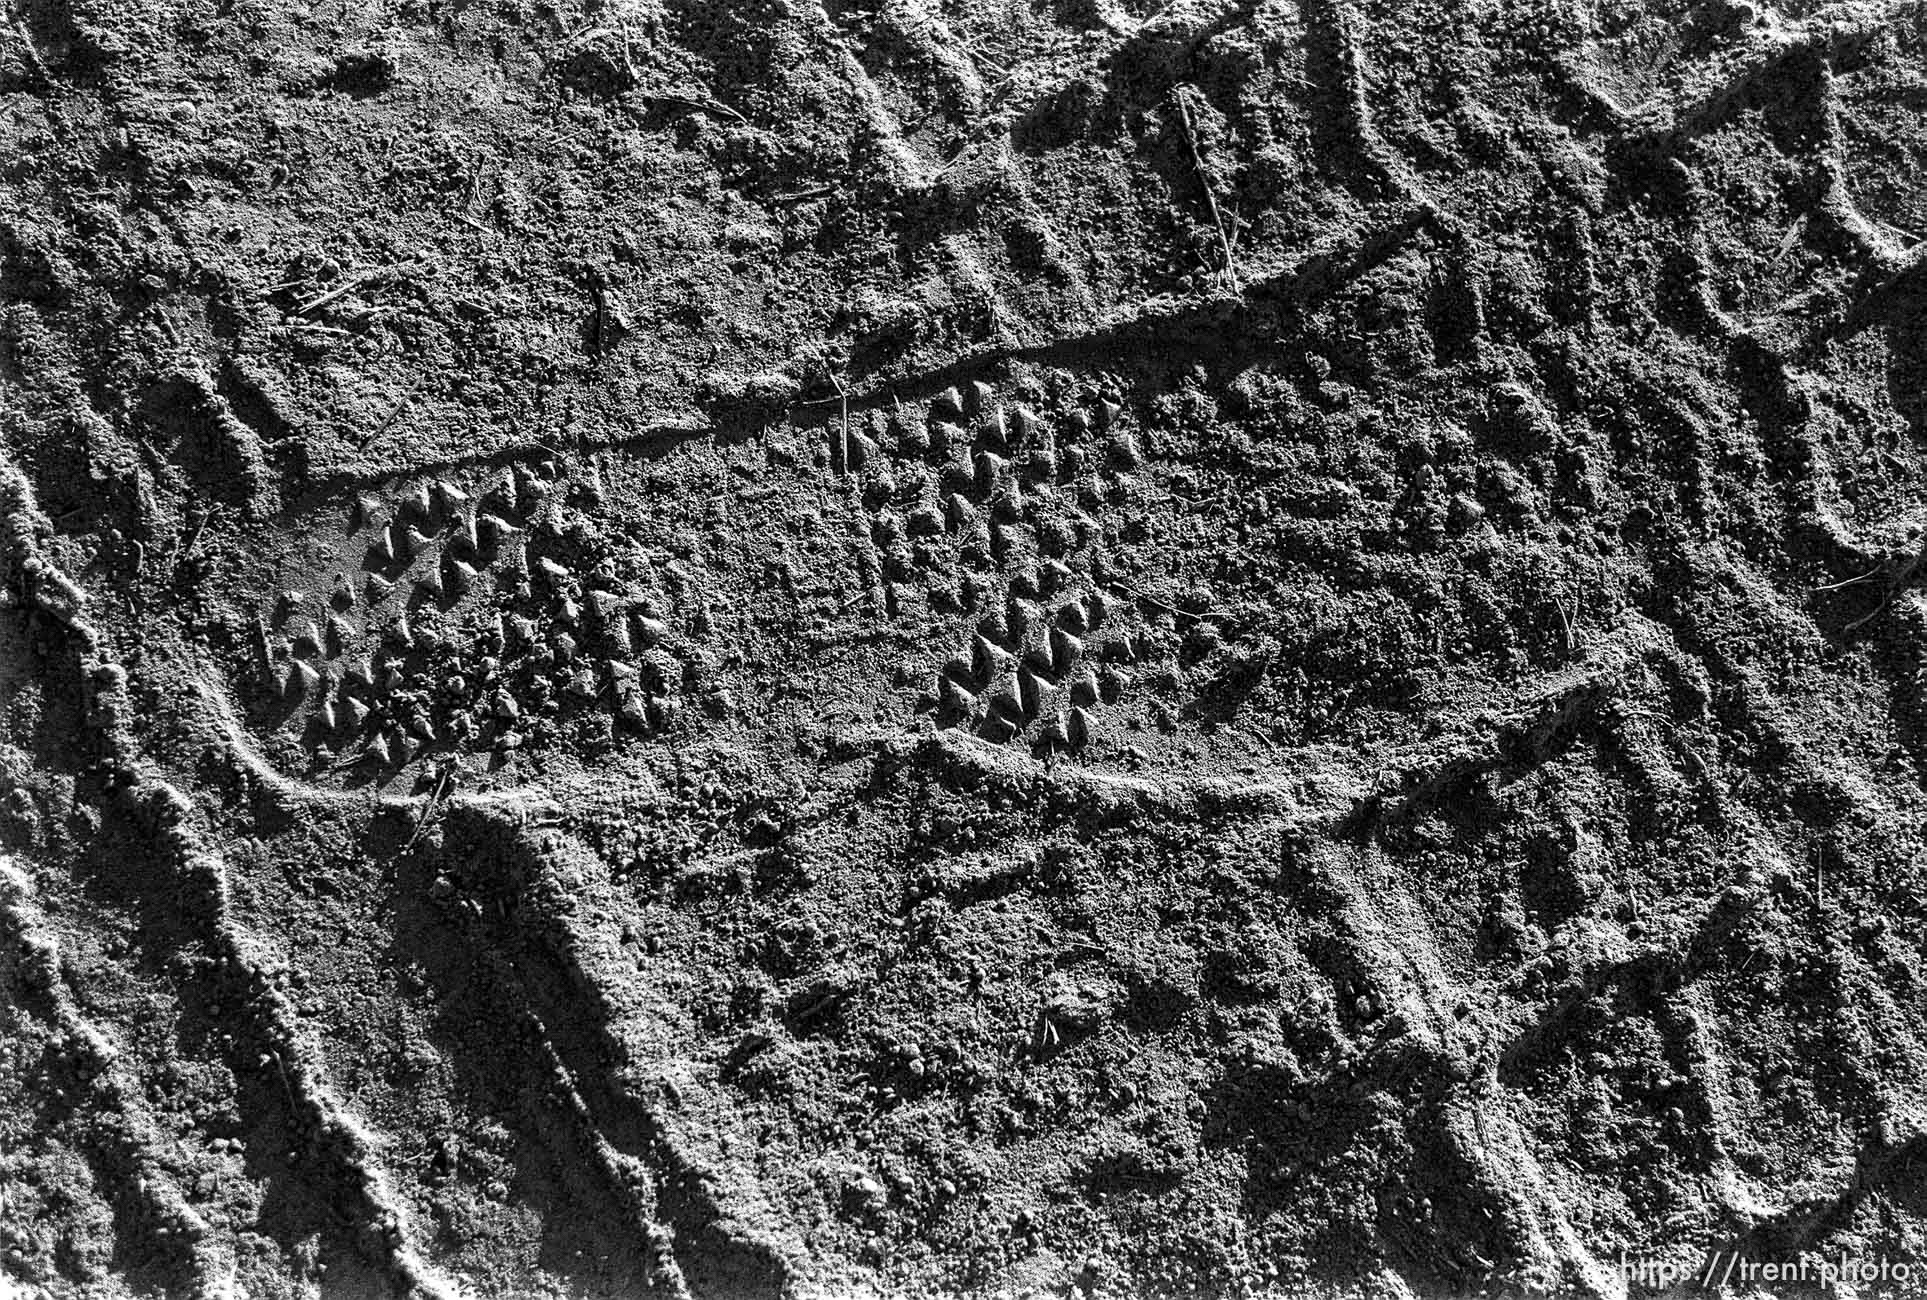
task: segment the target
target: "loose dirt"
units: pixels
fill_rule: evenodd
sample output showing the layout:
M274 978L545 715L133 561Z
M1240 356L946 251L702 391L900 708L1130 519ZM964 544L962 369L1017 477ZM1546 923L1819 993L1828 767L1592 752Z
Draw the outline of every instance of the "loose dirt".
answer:
M1927 764L1923 19L1917 4L1315 0L12 0L0 29L0 1259L5 1297L1247 1296L1628 1293L1625 1263L1915 1257L1924 1247L1923 764Z

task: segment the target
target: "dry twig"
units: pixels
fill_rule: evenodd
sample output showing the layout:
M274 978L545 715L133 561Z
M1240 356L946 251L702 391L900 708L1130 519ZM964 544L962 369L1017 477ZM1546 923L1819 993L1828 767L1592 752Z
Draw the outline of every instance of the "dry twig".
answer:
M1238 293L1240 286L1231 243L1216 195L1197 143L1195 127L1188 99L1182 87L1174 87L1171 93L1179 113L1180 121L1189 152L1203 189L1209 213L1219 239L1224 261L1223 272L1232 291Z

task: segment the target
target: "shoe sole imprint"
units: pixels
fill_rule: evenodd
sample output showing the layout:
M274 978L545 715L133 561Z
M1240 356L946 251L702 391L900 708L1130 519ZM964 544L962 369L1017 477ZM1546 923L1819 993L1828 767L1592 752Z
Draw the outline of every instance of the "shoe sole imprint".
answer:
M629 732L657 733L673 723L698 646L664 611L688 591L672 561L664 584L674 595L640 594L603 572L581 572L565 529L566 491L599 492L600 472L594 459L571 482L551 459L530 459L491 470L463 469L397 478L357 494L345 507L346 537L325 562L307 567L306 583L278 595L256 625L265 687L253 712L257 724L294 733L317 760L333 754L335 767L385 775L435 756L490 753L498 757L594 713Z

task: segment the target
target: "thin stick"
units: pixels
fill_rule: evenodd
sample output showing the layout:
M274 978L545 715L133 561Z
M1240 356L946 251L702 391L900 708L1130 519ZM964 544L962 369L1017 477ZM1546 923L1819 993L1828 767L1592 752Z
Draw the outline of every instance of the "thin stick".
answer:
M735 108L714 99L705 100L678 95L657 93L649 98L675 105L682 106L714 116L719 116L743 125L750 125L747 117Z
M444 767L438 775L437 781L424 805L422 812L403 851L405 853L413 849L428 825L431 818L444 798L452 781L452 768Z
M374 271L346 278L343 283L328 291L321 294L294 308L293 315L306 315L341 298L386 273L386 268L380 271Z
M738 110L714 100L702 100L691 97L665 93L640 92L642 98L654 104L663 104L728 120L744 126L750 125L748 119ZM625 111L641 125L643 119L635 108L624 104Z
M185 559L191 556L208 523L219 508L218 504L210 506L203 512L192 533L188 538L180 553L180 558Z
M294 315L305 315L331 303L360 288L380 281L395 272L422 260L418 255L389 265L375 268L346 277L341 284L309 300L293 309Z
M830 380L837 392L841 407L841 442L838 461L840 474L846 478L849 473L849 410L848 395L840 379L832 374Z
M364 446L384 433L401 412L417 394L426 382L426 374L417 375L403 395L390 409L372 430L359 441L359 445Z
M1154 606L1176 617L1189 618L1198 621L1228 617L1228 611L1216 609L1209 610L1202 613L1194 613L1176 607L1158 598L1122 582L1115 582L1112 590L1122 592Z
M1844 631L1852 633L1884 612L1891 604L1895 595L1911 583L1916 573L1927 560L1927 544L1922 550L1904 563L1890 579L1885 593L1880 603L1873 611L1847 625Z
M779 204L788 204L801 202L815 198L826 197L836 192L833 185L822 185L798 191L772 195L770 201Z
M1880 574L1882 567L1877 567L1867 573L1812 589L1815 594L1839 590L1871 580Z
M1178 109L1185 140L1203 189L1208 209L1221 244L1224 260L1223 271L1234 293L1240 288L1232 247L1215 193L1200 153L1189 103L1182 87L1173 87L1172 95Z
M20 40L23 50L23 59L29 70L44 88L53 88L56 84L44 64L34 43L31 33L23 21L15 20L13 28Z

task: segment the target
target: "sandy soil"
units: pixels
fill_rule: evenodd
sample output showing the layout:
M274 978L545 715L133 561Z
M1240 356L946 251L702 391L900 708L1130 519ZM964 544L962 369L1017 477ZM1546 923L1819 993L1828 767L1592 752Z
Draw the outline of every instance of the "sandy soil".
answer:
M1923 1000L1927 335L1927 34L1918 5L1582 0L11 0L0 34L0 1297L435 1297L1648 1295L1621 1263L1913 1257L1927 1247L1927 1001Z

